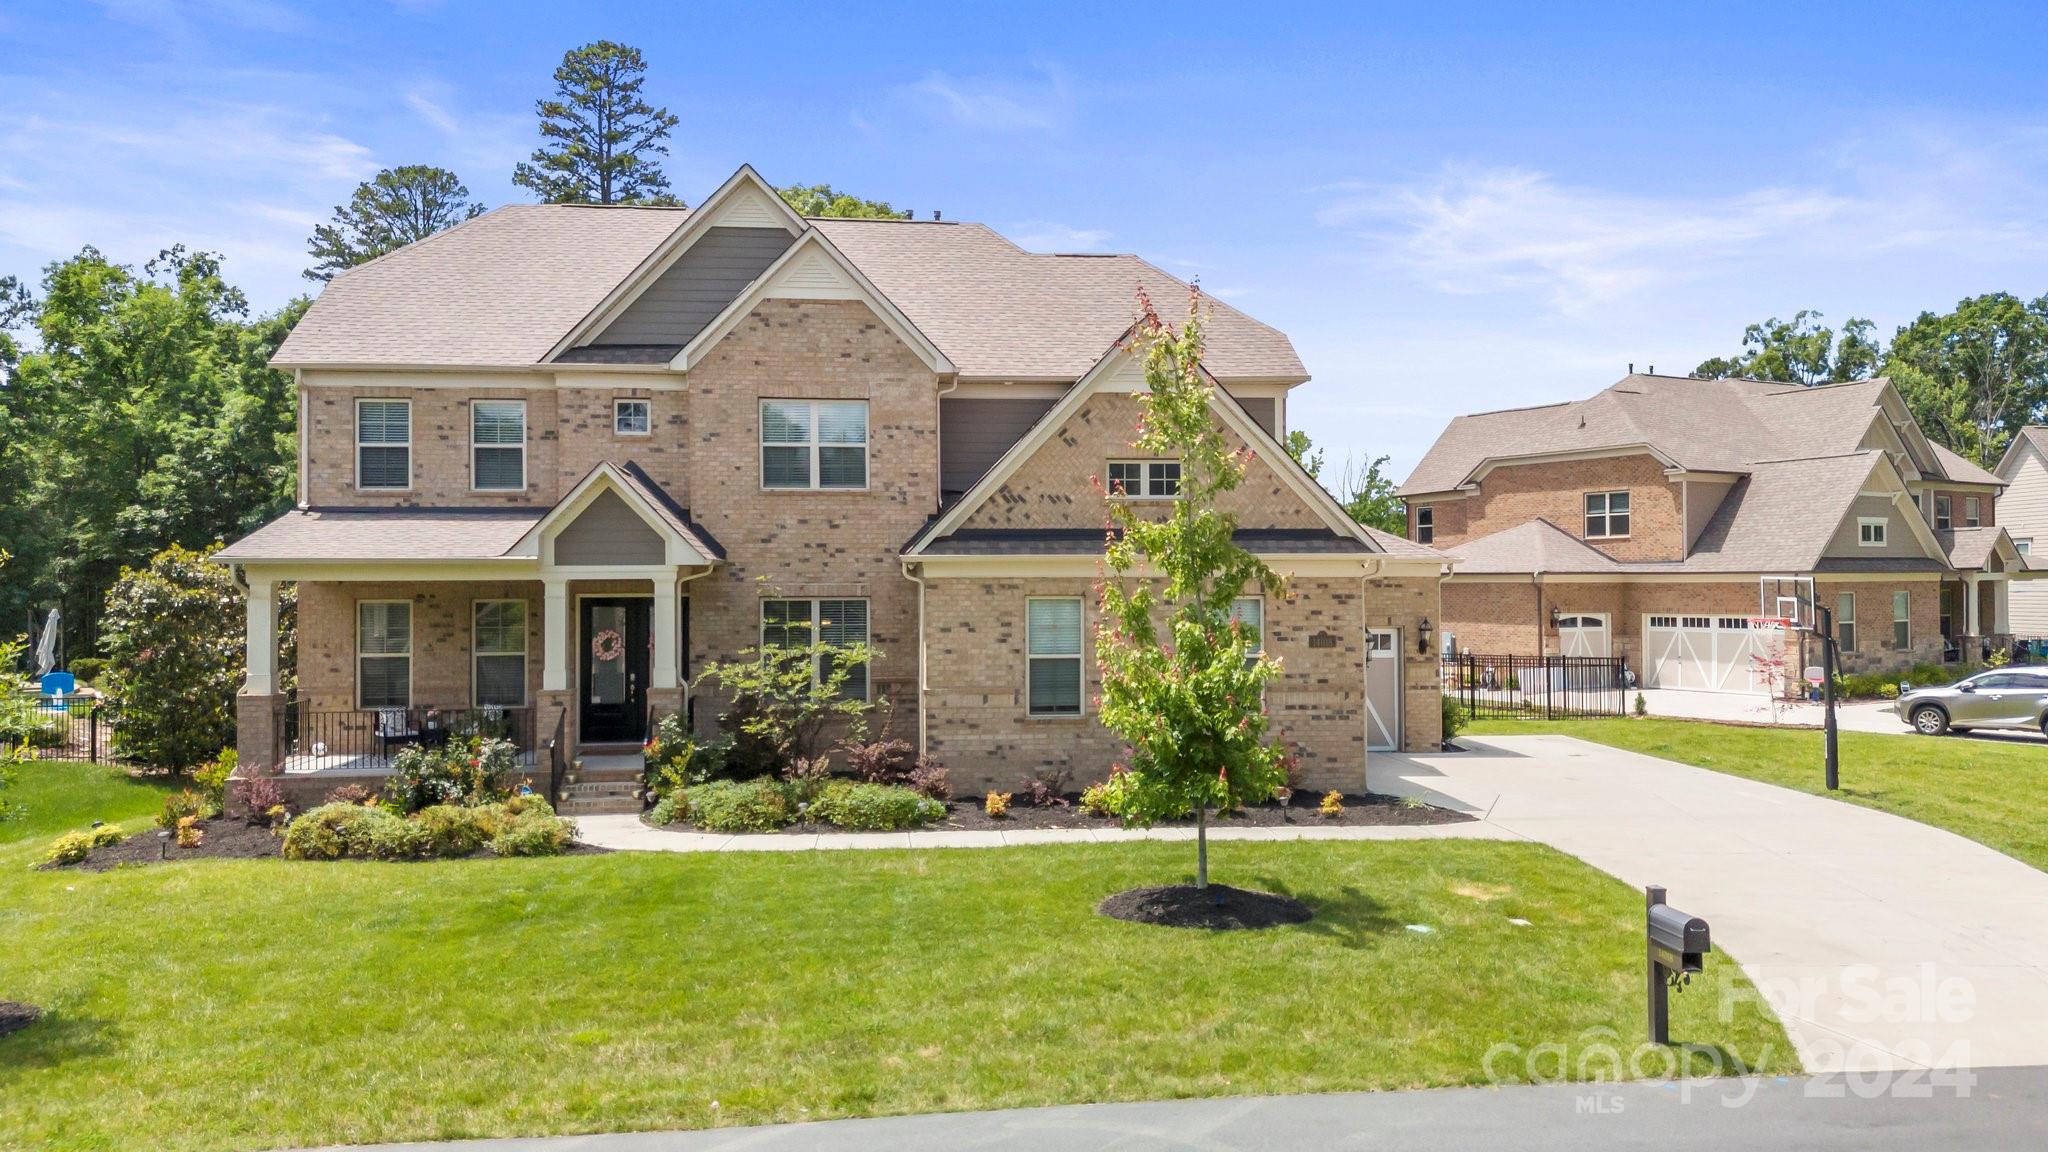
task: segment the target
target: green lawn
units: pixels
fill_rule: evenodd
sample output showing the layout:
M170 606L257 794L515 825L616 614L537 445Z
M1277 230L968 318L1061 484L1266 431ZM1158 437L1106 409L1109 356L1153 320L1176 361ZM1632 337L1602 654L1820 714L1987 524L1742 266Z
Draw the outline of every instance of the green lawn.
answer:
M1840 788L1833 796L1952 831L2048 871L2048 747L2030 742L1845 732L1839 734ZM1822 736L1818 729L1766 728L1658 718L1562 721L1482 721L1468 728L1473 735L1531 733L1563 734L1826 796Z
M169 783L160 779L137 778L116 767L55 760L25 762L14 769L14 782L0 797L24 809L23 819L0 822L0 846L19 841L47 842L59 833L88 827L94 819L116 824L158 813Z
M964 850L605 856L412 864L195 862L94 874L29 872L33 844L0 849L0 993L51 1009L44 1022L0 1041L0 1145L45 1148L226 1148L682 1127L1091 1101L1483 1083L1490 1045L1563 1042L1571 1070L1603 1028L1620 1034L1625 1058L1644 1036L1640 895L1562 854L1521 842L1217 844L1212 863L1220 880L1291 892L1320 910L1312 924L1260 933L1208 934L1119 923L1091 912L1105 894L1188 876L1193 846L1169 843ZM1677 997L1676 1034L1778 1072L1797 1066L1779 1027L1760 1002L1740 996L1728 1022L1716 1022L1716 979L1742 980L1718 952L1693 994ZM1528 1061L1508 1057L1494 1071L1516 1077Z

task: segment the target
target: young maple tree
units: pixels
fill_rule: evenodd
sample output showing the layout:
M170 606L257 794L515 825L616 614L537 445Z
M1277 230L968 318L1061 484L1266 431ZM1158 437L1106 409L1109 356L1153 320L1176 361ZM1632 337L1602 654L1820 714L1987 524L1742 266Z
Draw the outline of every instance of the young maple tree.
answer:
M1284 595L1282 579L1234 540L1236 518L1218 508L1218 498L1241 484L1253 454L1231 449L1211 409L1213 385L1202 370L1203 320L1199 291L1191 292L1188 320L1177 332L1162 323L1145 294L1129 345L1144 358L1145 388L1134 451L1181 462L1179 486L1164 517L1148 513L1156 507L1110 498L1105 563L1111 574L1100 583L1097 657L1101 675L1100 720L1130 744L1131 760L1112 780L1113 809L1129 824L1147 825L1157 820L1197 813L1197 886L1207 888L1206 812L1266 801L1285 780L1281 749L1268 742L1262 691L1278 664L1258 651L1258 636L1232 617L1233 600L1248 594Z

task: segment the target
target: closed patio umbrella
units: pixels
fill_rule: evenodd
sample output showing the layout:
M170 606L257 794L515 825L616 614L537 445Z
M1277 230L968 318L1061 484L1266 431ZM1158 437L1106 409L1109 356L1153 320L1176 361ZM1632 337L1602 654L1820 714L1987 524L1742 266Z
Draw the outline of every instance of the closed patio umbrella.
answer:
M56 651L59 634L60 610L52 608L49 613L35 651L36 675L40 677L54 670L57 660Z

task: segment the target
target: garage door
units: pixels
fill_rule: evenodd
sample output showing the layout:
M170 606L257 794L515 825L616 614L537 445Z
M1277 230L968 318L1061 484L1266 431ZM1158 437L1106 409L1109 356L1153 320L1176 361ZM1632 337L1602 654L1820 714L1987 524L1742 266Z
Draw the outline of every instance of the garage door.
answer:
M1557 624L1561 654L1568 657L1608 657L1611 653L1611 635L1606 614L1583 613L1559 616Z
M1783 633L1772 629L1752 628L1746 616L1680 616L1652 615L1644 617L1645 687L1730 691L1763 691L1764 682L1755 672L1753 657L1769 651L1782 651Z
M1402 652L1397 629L1372 629L1367 632L1368 661L1366 670L1367 724L1367 746L1370 751L1395 751L1400 747L1402 686Z

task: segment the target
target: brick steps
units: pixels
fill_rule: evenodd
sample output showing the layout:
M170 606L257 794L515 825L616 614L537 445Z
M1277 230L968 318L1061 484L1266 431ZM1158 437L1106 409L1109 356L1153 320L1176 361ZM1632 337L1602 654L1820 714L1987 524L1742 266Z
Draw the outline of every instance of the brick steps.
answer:
M637 814L644 808L640 797L644 764L642 757L636 754L589 756L579 760L579 766L567 772L560 790L561 801L557 809L563 816L629 814Z

